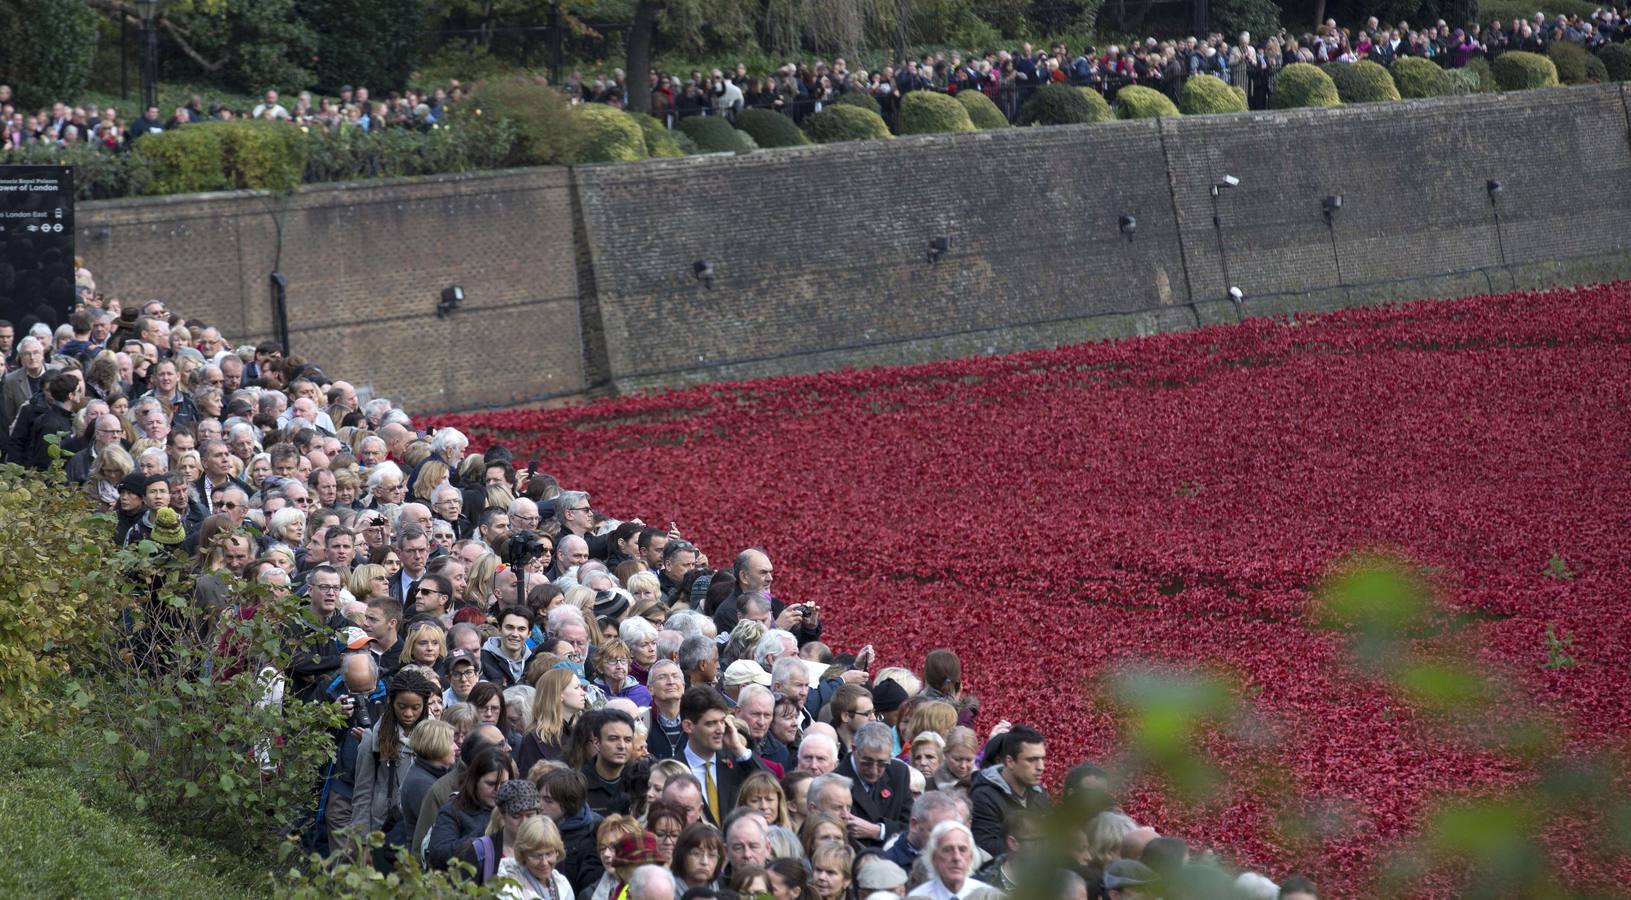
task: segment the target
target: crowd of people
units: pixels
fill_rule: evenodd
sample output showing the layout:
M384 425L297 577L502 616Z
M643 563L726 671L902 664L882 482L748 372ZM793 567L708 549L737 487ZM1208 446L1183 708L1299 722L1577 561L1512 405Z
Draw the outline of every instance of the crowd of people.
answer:
M403 851L440 870L462 859L483 883L506 882L510 896L554 900L727 900L747 896L792 900L997 897L1029 882L1060 898L1317 897L1307 878L1232 874L1114 805L1118 785L1103 769L1078 760L1050 791L1050 737L1024 724L992 723L965 688L961 660L947 648L882 668L872 650L829 647L821 604L783 595L771 557L759 548L700 548L671 527L650 527L514 460L501 445L476 454L456 428L422 432L408 413L386 398L371 398L273 342L236 346L220 330L149 299L127 305L97 292L91 272L79 269L83 301L60 330L0 322L0 403L6 460L44 469L66 454L66 478L118 522L109 542L186 561L193 613L224 636L253 612L248 586L299 604L298 652L280 674L283 698L333 704L345 717L306 822L293 825L312 849L388 869ZM1045 840L1051 808L1100 802L1063 844ZM385 846L372 850L359 837L378 832Z
M1530 19L1453 27L1442 19L1416 28L1404 21L1388 27L1373 17L1357 28L1340 27L1334 19L1301 34L1285 29L1255 38L1249 33L1163 40L1150 37L1130 45L1037 47L1027 43L1014 50L932 52L902 66L885 65L871 71L850 68L843 58L810 64L785 64L772 73L752 73L740 62L735 69L652 74L653 114L670 122L692 115L733 115L747 107L783 111L800 121L852 90L871 95L891 122L901 96L913 90L985 92L1012 121L1037 86L1052 82L1093 88L1112 100L1121 87L1132 84L1154 87L1177 101L1188 77L1211 74L1244 89L1253 108L1267 108L1277 72L1287 64L1372 61L1385 65L1406 56L1428 58L1447 68L1462 68L1475 58L1491 59L1510 49L1544 53L1553 42L1568 41L1592 51L1605 43L1631 41L1631 12L1604 7L1588 17L1536 14ZM616 68L610 74L589 77L575 71L564 86L576 101L626 105L628 92L624 71Z

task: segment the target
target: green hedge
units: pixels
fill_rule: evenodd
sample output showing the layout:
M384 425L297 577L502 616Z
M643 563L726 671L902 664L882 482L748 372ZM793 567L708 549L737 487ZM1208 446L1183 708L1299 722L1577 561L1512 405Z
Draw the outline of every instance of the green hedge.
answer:
M651 115L634 112L625 112L629 117L635 121L642 131L648 157L653 158L665 158L680 157L686 155L667 128Z
M748 134L760 148L775 148L801 146L811 143L789 116L774 111L761 109L747 109L738 115L736 128Z
M469 100L458 107L449 124L474 128L495 127L494 122L505 121L515 129L516 136L504 163L511 166L556 165L568 161L576 143L570 105L562 93L544 84L520 79L496 79L476 84Z
M1464 70L1476 74L1480 83L1479 92L1489 92L1495 89L1494 80L1489 60L1482 56L1474 56L1468 60Z
M749 134L734 129L728 120L721 116L694 116L679 120L679 129L694 140L702 153L747 153L757 148Z
M880 115L859 106L843 104L833 104L806 120L805 129L810 139L816 143L827 143L892 138L887 126Z
M645 136L638 122L619 109L605 104L589 103L575 107L573 114L573 124L577 140L571 160L575 163L634 162L649 158Z
M1166 95L1154 89L1142 86L1131 85L1122 88L1117 92L1116 109L1118 117L1122 119L1138 119L1180 115L1179 110Z
M829 106L837 104L856 106L867 110L881 117L882 109L877 100L871 95L864 91L858 90L851 90L842 94L830 104L824 106Z
M1605 67L1605 71L1611 81L1621 82L1631 80L1631 44L1621 43L1607 44L1599 50L1599 57Z
M1016 123L1023 126L1036 125L1048 126L1082 124L1109 120L1115 118L1107 102L1090 88L1078 88L1051 83L1039 87L1021 109Z
M951 96L931 91L919 91L908 92L902 99L898 125L902 135L971 132L976 130L970 116L963 106Z
M1448 69L1445 73L1449 80L1451 88L1451 94L1458 95L1467 95L1481 93L1484 89L1478 73L1463 68L1461 69Z
M47 144L27 144L22 147L0 152L0 165L68 165L74 167L74 185L76 200L110 199L142 194L148 181L148 174L144 162L131 154L108 152L88 145L62 148Z
M1186 79L1180 101L1180 109L1183 114L1192 115L1245 112L1248 108L1244 100L1220 78L1210 75L1197 75Z
M975 127L980 130L991 130L1009 128L1011 124L990 98L978 90L963 90L953 95L966 111Z
M1387 69L1376 63L1365 59L1354 63L1330 62L1321 68L1333 80L1342 103L1364 103L1400 100L1401 95Z
M1294 63L1283 68L1277 76L1270 106L1275 109L1288 109L1310 107L1326 107L1340 105L1341 99L1330 76L1314 65L1305 63Z
M1552 61L1556 68L1559 80L1566 85L1604 83L1610 80L1604 63L1599 58L1578 45L1563 40L1552 44L1547 53L1547 57Z
M1560 86L1556 65L1547 56L1523 51L1507 51L1496 58L1492 66L1492 72L1500 91L1517 91Z
M1391 73L1401 98L1416 99L1450 95L1454 90L1454 85L1445 70L1430 60L1418 57L1406 57L1395 60Z
M186 193L243 188L289 193L303 182L306 169L307 142L303 132L290 125L272 122L204 122L142 137L131 151L149 171L146 192L158 194Z

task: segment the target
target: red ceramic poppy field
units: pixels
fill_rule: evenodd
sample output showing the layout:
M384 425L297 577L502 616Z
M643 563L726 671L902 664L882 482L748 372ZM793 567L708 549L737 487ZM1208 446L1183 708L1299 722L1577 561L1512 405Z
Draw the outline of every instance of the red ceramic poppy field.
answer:
M1186 811L1151 789L1126 798L1130 814L1276 877L1298 869L1345 896L1360 893L1393 845L1410 840L1434 797L1494 791L1523 781L1524 764L1445 740L1352 663L1341 639L1311 625L1312 590L1347 553L1385 547L1433 570L1442 603L1474 621L1458 641L1516 685L1520 705L1549 714L1576 747L1614 746L1631 734L1631 621L1622 613L1631 594L1631 282L1587 289L1471 298L1236 326L1002 357L724 385L555 410L494 413L457 419L478 448L499 440L570 486L591 491L595 507L679 527L719 564L750 543L766 546L776 566L776 595L822 603L833 644L875 643L885 664L919 665L927 649L949 645L963 656L967 687L984 700L981 722L1028 721L1047 733L1054 779L1077 761L1108 759L1118 746L1116 721L1093 703L1083 683L1118 662L1161 662L1228 672L1273 739L1223 753L1224 771L1271 762L1284 776L1276 796L1238 795L1203 812ZM1332 830L1312 843L1292 844L1276 819L1291 803L1340 811ZM1581 879L1596 884L1623 874L1583 856L1565 831L1551 847ZM1547 627L1571 638L1572 666L1548 668Z

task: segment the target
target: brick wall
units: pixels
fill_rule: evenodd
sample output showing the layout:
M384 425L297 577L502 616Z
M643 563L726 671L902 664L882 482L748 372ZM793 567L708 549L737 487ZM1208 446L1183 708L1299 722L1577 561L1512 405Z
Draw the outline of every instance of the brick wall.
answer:
M432 411L519 403L542 397L580 393L584 387L569 174L564 168L308 188L287 199L261 197L247 192L84 204L79 207L79 252L98 277L100 289L130 301L157 295L188 315L219 325L228 336L251 341L273 335L273 303L268 274L276 268L285 273L291 351L324 364L328 372L402 401L409 410ZM441 290L452 284L465 288L464 307L443 320L434 314Z
M501 405L610 387L623 390L1014 350L1233 320L1227 287L1241 288L1248 316L1631 277L1631 86L1614 85L1338 108L920 137L759 153L314 188L282 201L242 193L82 205L78 246L106 290L128 299L156 295L251 340L272 333L268 274L276 264L287 276L293 349L425 411ZM442 321L433 314L441 287L464 286L465 309ZM715 268L712 291L693 277L693 263L706 258ZM949 238L950 254L931 264L927 252L934 237ZM1339 193L1344 205L1327 227L1321 200ZM1231 174L1241 185L1219 191L1216 227L1210 188ZM1137 219L1131 241L1118 228L1123 214ZM1485 184L1501 181L1493 206Z

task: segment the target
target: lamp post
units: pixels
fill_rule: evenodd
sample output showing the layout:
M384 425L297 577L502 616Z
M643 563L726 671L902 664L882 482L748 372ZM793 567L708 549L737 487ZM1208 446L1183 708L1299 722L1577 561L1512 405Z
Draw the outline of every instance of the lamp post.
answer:
M158 72L156 20L161 0L133 0L142 24L141 100L144 115L146 110L158 106L157 92Z

